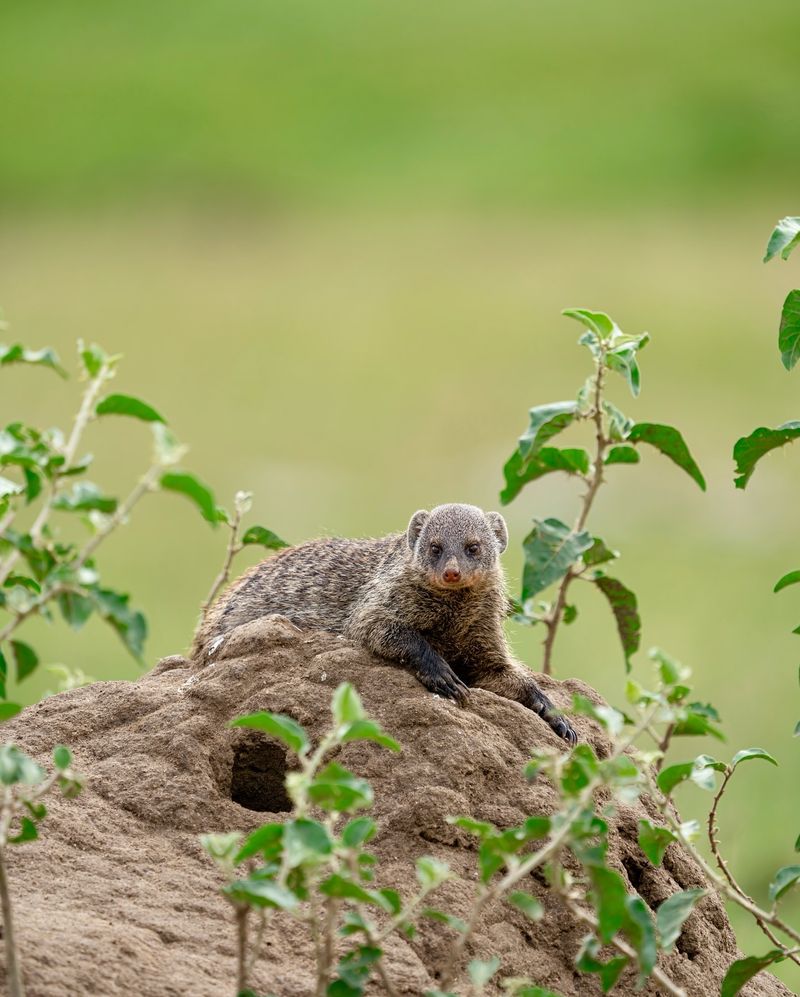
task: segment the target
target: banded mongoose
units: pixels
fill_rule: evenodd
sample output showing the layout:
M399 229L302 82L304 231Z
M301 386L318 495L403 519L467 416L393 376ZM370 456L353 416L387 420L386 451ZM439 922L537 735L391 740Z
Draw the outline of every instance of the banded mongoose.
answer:
M540 715L561 738L574 745L578 734L538 687L530 670L512 658L502 629L508 603L499 557L508 544L507 527L502 515L465 504L449 504L415 512L405 532L368 540L318 539L287 549L253 567L231 585L211 607L195 635L192 656L203 661L231 629L271 613L283 615L301 629L321 629L340 634L375 654L410 670L428 690L463 704L472 685L519 702Z

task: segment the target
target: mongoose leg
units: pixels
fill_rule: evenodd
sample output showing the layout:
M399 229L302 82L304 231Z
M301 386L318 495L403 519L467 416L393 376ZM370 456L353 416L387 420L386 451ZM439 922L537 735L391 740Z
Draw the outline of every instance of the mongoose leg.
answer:
M413 673L429 691L454 700L463 706L469 694L469 689L456 674L444 658L440 656L420 634L411 628L394 626L384 630L372 631L366 635L366 643L370 650L401 665Z
M569 744L574 745L578 740L578 735L566 718L558 712L555 706L541 690L527 667L511 659L498 658L496 665L487 667L487 660L484 656L481 660L481 667L473 669L476 675L474 685L518 702L535 712L548 724L555 733Z

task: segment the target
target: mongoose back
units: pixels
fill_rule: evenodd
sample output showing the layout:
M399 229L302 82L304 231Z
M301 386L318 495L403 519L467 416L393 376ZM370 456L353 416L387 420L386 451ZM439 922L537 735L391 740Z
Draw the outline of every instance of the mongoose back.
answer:
M498 559L509 541L503 516L465 504L449 504L414 513L405 532L370 540L319 539L283 551L253 567L229 587L208 611L195 637L192 653L197 660L205 660L224 635L239 625L272 613L285 616L301 629L321 629L340 634L376 654L411 671L428 690L463 704L474 685L519 702L540 715L558 735L573 745L578 740L574 729L540 690L529 669L512 658L502 628L508 605L503 572Z

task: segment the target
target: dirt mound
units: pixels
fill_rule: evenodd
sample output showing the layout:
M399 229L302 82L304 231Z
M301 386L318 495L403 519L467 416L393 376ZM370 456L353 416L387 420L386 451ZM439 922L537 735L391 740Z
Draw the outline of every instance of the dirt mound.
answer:
M339 760L373 782L382 880L408 894L415 888L414 859L425 852L446 860L464 878L475 878L473 840L445 822L446 815L467 814L506 826L553 807L553 792L542 780L528 785L519 774L533 747L560 742L538 718L517 704L476 689L466 710L427 693L412 676L378 661L330 634L303 634L276 617L243 626L229 636L213 663L199 669L182 657L168 657L137 683L100 683L49 698L4 727L4 733L44 762L58 742L73 747L77 767L91 779L78 801L53 800L40 842L11 851L9 865L29 997L80 997L84 995L155 997L223 997L234 992L234 935L227 903L216 893L217 873L198 845L197 832L251 829L289 809L282 782L289 762L281 746L258 734L225 726L233 716L262 709L290 714L317 738L328 726L331 691L344 679L355 683L370 714L404 745L398 757L365 742L346 745ZM572 962L584 932L549 898L546 918L535 927L506 903L490 908L472 946L472 956L500 955L503 976L526 976L569 997L601 993L597 981L575 973ZM720 901L707 896L687 922L677 949L664 966L691 996L718 993L722 974L736 955L735 940ZM701 883L697 869L673 846L661 870L648 868L636 842L637 821L646 813L638 806L621 808L610 835L611 860L652 907L672 893ZM301 927L281 917L269 928L263 957L251 983L258 992L295 997L313 992L311 946ZM411 941L393 939L389 959L401 993L413 996L433 987L452 934L446 927L431 922ZM438 905L463 915L471 892L467 884L454 882L445 885ZM574 690L600 701L583 683L541 680L556 704L566 707ZM743 992L749 995L792 995L773 978L762 974ZM608 746L592 723L578 720L579 731L604 755ZM633 994L633 973L616 992ZM533 878L525 888L543 896L542 885Z

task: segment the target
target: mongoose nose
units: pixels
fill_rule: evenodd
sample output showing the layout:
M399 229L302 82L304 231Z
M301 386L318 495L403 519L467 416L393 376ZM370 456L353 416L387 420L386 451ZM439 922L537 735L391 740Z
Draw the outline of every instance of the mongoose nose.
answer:
M457 568L449 568L449 567L444 570L443 575L444 581L448 583L454 583L460 581L461 573Z

